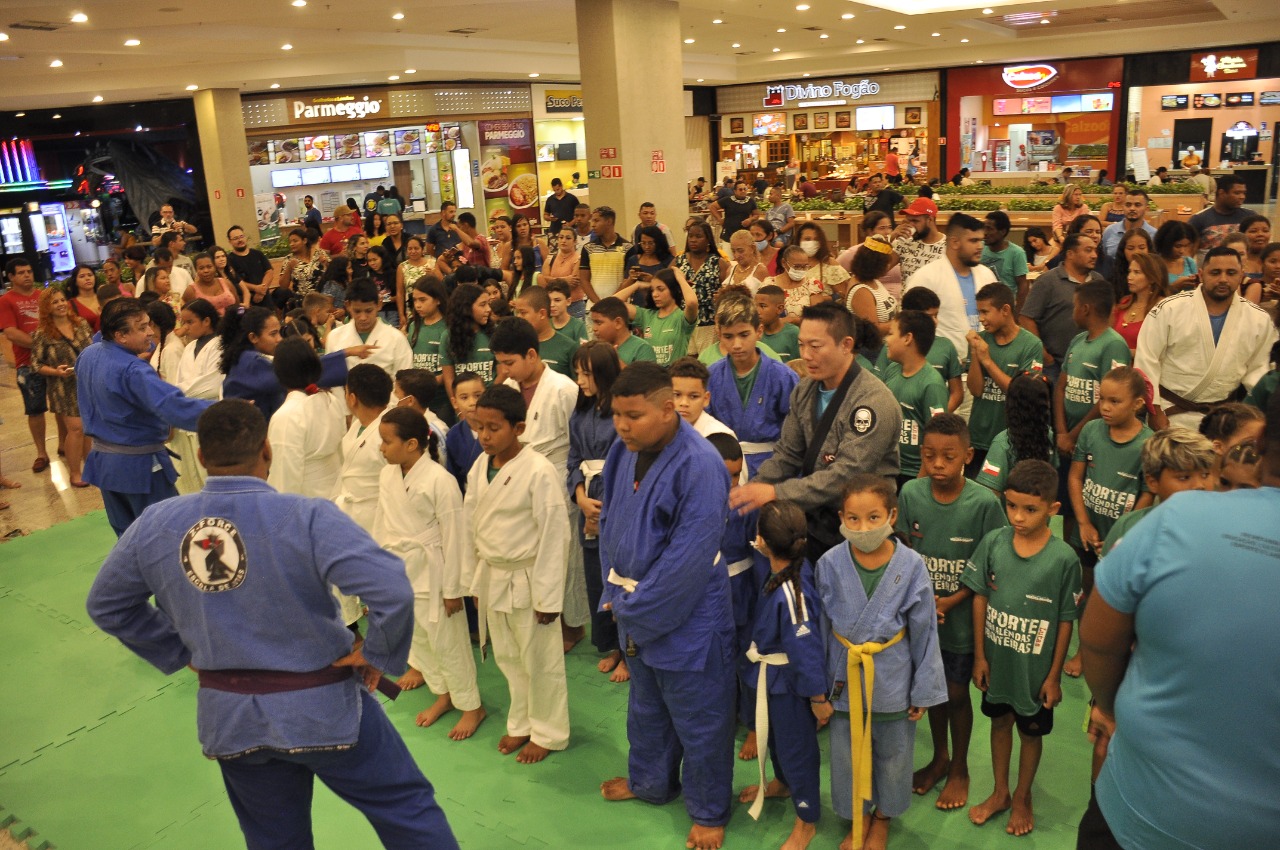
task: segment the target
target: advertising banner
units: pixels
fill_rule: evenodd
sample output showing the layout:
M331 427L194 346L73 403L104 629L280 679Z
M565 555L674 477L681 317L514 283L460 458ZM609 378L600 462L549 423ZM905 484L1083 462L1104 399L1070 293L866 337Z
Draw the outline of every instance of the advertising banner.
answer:
M520 215L530 219L531 225L540 222L540 192L536 168L532 121L527 118L478 122L480 141L480 179L484 196L484 213L487 220L492 220L495 216Z

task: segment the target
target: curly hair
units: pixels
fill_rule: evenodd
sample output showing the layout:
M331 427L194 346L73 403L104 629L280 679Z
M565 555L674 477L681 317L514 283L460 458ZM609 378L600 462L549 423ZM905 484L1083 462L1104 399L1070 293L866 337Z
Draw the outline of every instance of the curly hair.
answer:
M1052 433L1052 388L1047 378L1039 373L1024 373L1015 377L1010 383L1007 391L1006 412L1007 429L1010 448L1017 461L1038 460L1053 463L1055 455Z
M478 326L474 319L472 312L475 302L486 293L481 287L473 283L460 283L450 297L446 318L449 336L449 351L455 363L461 364L469 361L478 333L485 329Z
M60 295L67 299L69 308L67 318L73 329L73 339L75 327L87 323L69 303L69 299L63 290L53 285L41 292L38 302L38 330L52 340L65 338L58 329L52 311L52 303L55 296Z

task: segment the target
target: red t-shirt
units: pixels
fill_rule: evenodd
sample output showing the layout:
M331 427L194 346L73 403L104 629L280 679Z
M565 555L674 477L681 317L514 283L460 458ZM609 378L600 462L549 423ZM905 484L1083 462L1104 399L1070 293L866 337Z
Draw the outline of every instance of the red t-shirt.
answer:
M22 295L12 290L0 298L0 331L6 328L15 328L30 335L34 334L38 326L38 311L39 291L35 290L29 295ZM31 349L14 343L13 347L15 356L15 365L19 367L31 365Z
M891 176L900 176L900 170L899 156L896 151L891 150L886 154L885 165L885 173Z
M319 247L332 256L335 256L344 252L346 248L346 242L352 236L364 234L363 228L353 225L346 229L341 229L336 225L326 232L319 242Z

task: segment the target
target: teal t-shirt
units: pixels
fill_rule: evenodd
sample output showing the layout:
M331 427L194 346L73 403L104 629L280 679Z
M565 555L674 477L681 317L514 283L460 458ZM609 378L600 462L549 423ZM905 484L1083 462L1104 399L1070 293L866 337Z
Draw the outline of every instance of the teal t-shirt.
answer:
M573 365L573 358L579 347L578 343L567 335L555 333L547 340L539 340L539 355L546 366L563 375L574 378Z
M762 335L762 342L770 347L779 355L779 359L784 362L799 358L799 336L798 325L783 323L779 332L772 334L766 333Z
M665 317L659 315L658 311L650 308L637 307L634 325L640 329L640 334L653 348L657 362L664 367L687 352L695 325L687 320L683 310L677 308Z
M883 381L900 405L902 412L902 424L899 441L900 475L913 477L919 472L921 461L920 450L923 428L936 414L946 412L948 393L946 383L934 368L925 362L911 377L904 376L901 365L891 361L885 372Z
M935 339L926 357L927 361L938 371L945 381L949 381L954 378L963 378L965 374L965 368L958 355L954 345L948 338L938 335Z
M1022 247L1011 242L1003 251L994 251L989 246L984 246L981 258L981 263L992 271L1000 282L1007 286L1016 297L1017 293L1017 278L1028 274L1028 265L1025 252Z
M470 352L466 358L460 362L455 360L450 350L450 335L446 329L440 344L440 361L442 366L452 366L456 374L468 371L479 374L487 386L492 384L496 373L496 361L490 349L489 335L482 331L477 333Z
M416 328L410 327L409 338L413 352L413 368L427 370L438 376L441 372L442 344L447 337L447 323L442 319L432 324L424 324Z
M1081 569L1078 557L1067 543L1051 535L1042 550L1025 559L1014 550L1012 528L1000 528L985 535L961 577L962 584L987 600L983 639L984 653L990 669L986 698L990 703L1011 705L1019 716L1034 716L1042 707L1038 695L1052 667L1060 623L1078 620L1078 601L1081 594Z
M557 333L564 335L580 344L584 343L590 338L584 320L575 316L570 316L568 322L562 327L555 328Z
M980 470L974 481L996 492L1003 492L1010 471L1020 459L1011 444L1008 430L1003 430L993 439ZM1051 448L1049 461L1056 469L1059 464L1059 456L1054 445L1053 436L1051 432L1047 437Z
M1085 463L1083 501L1089 521L1097 530L1100 537L1105 540L1116 520L1133 509L1139 496L1147 489L1142 471L1141 456L1143 445L1155 433L1145 424L1135 437L1124 443L1115 443L1105 422L1098 418L1082 427L1072 460ZM1081 543L1077 527L1072 528L1071 542L1077 545Z
M624 365L639 361L657 362L657 358L653 346L647 341L631 333L623 344L617 347L617 351L619 358Z
M1074 428L1091 411L1098 400L1101 378L1114 367L1132 365L1132 355L1125 340L1114 328L1109 327L1094 340L1089 340L1086 333L1079 333L1070 343L1065 354L1062 370L1065 377L1063 408L1068 428Z
M1007 524L1005 511L994 493L970 480L965 480L961 493L954 501L944 504L936 500L930 478L921 478L906 482L899 495L898 516L896 530L925 561L937 596L946 598L961 589L960 579L972 555L986 534ZM959 654L972 654L974 650L971 600L954 607L938 627L939 642L942 649Z
M979 332L979 337L989 345L991 361L1012 379L1024 371L1040 371L1043 365L1043 347L1040 339L1020 327L1018 333L1005 345L1000 345L993 334L985 331ZM983 369L983 386L981 395L973 399L969 425L972 445L976 448L988 449L995 435L1006 428L1005 415L1006 394Z
M744 407L747 403L759 373L761 360L757 358L756 365L744 375L734 374L734 380L737 391Z

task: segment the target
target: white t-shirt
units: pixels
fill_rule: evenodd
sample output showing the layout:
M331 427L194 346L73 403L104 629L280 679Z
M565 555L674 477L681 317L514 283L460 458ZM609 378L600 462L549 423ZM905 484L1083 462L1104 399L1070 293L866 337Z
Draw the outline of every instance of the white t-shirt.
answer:
M970 318L969 310L956 272L948 258L944 256L918 270L904 286L904 292L921 285L931 290L939 297L938 333L950 340L965 361L968 348L966 337L969 331L977 328ZM972 269L975 296L986 284L999 282L994 273L987 267L979 264Z
M899 239L892 243L893 250L899 258L904 289L908 287L912 276L920 269L932 262L945 257L946 247L946 241L945 237L933 243L927 243L913 238Z

